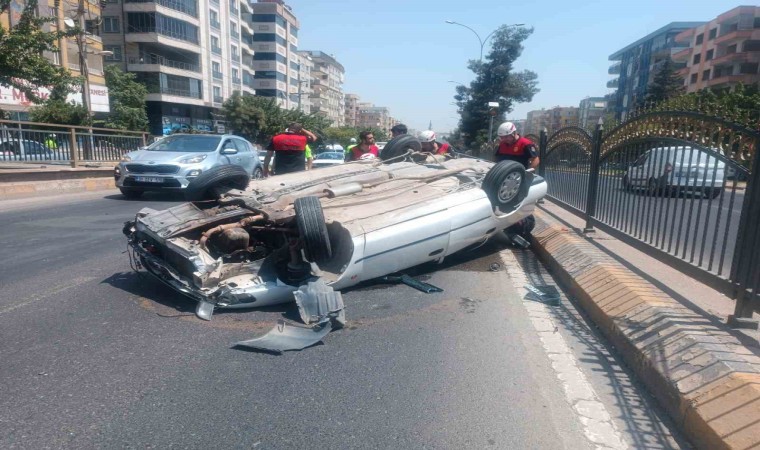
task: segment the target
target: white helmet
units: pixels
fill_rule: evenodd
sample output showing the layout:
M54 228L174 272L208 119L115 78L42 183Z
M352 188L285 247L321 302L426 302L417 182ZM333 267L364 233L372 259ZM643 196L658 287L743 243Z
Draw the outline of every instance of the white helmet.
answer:
M430 130L425 130L420 133L419 140L422 142L431 142L435 141L436 137L436 135L434 131Z
M360 158L360 160L373 160L376 158L374 154L370 153L364 153Z
M510 135L515 134L517 130L515 125L511 122L504 122L498 127L497 134L499 136L506 136Z
M350 143L354 144L357 143L357 139L352 137L351 139L350 137Z

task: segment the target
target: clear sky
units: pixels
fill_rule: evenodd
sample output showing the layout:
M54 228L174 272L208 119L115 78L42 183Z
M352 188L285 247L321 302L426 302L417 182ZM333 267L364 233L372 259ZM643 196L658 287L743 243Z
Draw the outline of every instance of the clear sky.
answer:
M525 48L515 68L534 70L538 75L540 91L530 103L517 104L509 117L521 119L531 110L556 106L577 106L582 98L589 96L602 96L609 92L605 84L612 76L608 75L609 55L672 21L708 21L741 4L722 0L621 0L592 1L542 0L513 1L475 0L465 1L433 0L286 0L300 21L299 48L306 50L320 50L335 56L347 70L344 92L358 94L361 100L388 107L392 116L419 130L426 129L431 120L434 130L441 132L455 128L458 121L456 107L452 105L455 85L447 80L469 83L474 75L466 68L467 60L479 58L480 45L475 35L465 28L444 23L448 19L465 24L476 30L482 38L502 24L523 23L534 28L534 34L524 42Z

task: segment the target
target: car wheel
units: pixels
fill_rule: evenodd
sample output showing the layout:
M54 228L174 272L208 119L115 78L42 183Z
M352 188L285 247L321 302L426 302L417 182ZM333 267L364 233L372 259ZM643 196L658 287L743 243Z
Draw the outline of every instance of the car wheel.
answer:
M380 159L387 161L401 156L407 153L410 149L417 152L421 151L421 144L419 140L413 136L409 135L400 135L390 140L379 153ZM388 162L399 162L401 159L397 159Z
M224 165L215 167L201 174L190 182L185 190L185 196L187 200L192 201L213 200L218 198L220 192L224 192L234 189L245 190L250 182L250 176L244 168L236 165Z
M304 247L307 260L321 264L329 260L332 256L332 250L328 232L323 213L321 204L318 198L314 196L309 196L296 199L294 205L297 225Z
M263 177L263 171L260 167L256 167L253 172L252 179L262 179Z
M482 188L486 193L494 206L505 212L515 208L524 199L527 194L527 187L528 179L526 176L525 168L519 163L514 161L502 161L493 166L486 175L482 184Z
M136 190L120 188L121 193L128 199L137 199L141 197L143 195L144 191L140 190Z

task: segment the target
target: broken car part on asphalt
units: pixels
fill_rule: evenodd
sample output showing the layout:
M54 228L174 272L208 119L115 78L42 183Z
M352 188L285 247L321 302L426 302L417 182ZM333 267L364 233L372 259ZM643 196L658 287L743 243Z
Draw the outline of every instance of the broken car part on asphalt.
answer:
M386 282L398 283L402 283L406 285L416 289L422 292L429 293L443 292L443 289L428 283L417 280L405 274L399 276L389 275L381 277L380 280Z
M293 325L288 323L283 320L279 320L276 327L263 336L249 340L237 342L234 346L266 351L281 354L286 351L299 350L312 346L318 343L332 331L333 327L331 321L327 321L310 327L305 327Z
M536 300L550 306L560 306L560 293L556 287L551 285L540 285L536 286L532 285L525 285L524 287L529 291L525 298Z
M335 321L334 325L341 327L346 325L344 305L341 293L334 291L332 287L326 285L322 279L300 287L301 288L293 293L298 307L300 316L305 324L320 323L328 321Z

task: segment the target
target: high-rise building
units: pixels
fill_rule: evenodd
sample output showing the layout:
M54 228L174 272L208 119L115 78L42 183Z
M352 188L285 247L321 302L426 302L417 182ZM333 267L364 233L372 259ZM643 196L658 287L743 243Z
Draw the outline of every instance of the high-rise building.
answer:
M105 54L101 34L106 28L101 16L101 2L94 0L63 2L50 1L39 3L38 12L40 16L56 18L55 22L44 25L44 31L64 31L82 23L85 37L80 48L75 37L61 38L58 42L58 50L53 52L44 52L44 56L56 65L66 68L75 76L82 76L86 70L89 89L89 95L85 97L90 112L96 114L110 112L108 92L105 82L103 67ZM9 86L0 85L0 109L16 113L14 118L26 120L28 109L33 106L23 93ZM23 11L24 2L12 2L8 12L0 15L0 23L7 29L17 24ZM81 86L78 91L69 95L67 99L82 105L82 91ZM38 94L43 98L49 95L49 90L44 87L38 87ZM80 59L81 54L86 55L86 63L83 68ZM84 14L79 13L80 5Z
M356 127L358 110L359 96L355 94L345 94L344 100L345 106L345 126Z
M107 0L103 16L104 48L113 52L106 62L120 65L125 70L136 73L138 79L148 87L147 108L151 132L155 134L168 134L173 130L191 128L208 132L214 128L214 120L224 100L235 91L252 94L254 90L252 25L246 20L253 12L246 0Z
M390 133L390 128L392 127L389 109L386 107L370 105L371 106L363 105L358 108L356 123L356 127L360 129L379 129L387 133Z
M673 55L673 60L685 66L678 72L684 77L686 92L694 92L706 88L729 89L738 84L755 84L760 82L760 6L739 6L720 15L706 24L681 32L675 38L676 42L685 48Z
M579 110L579 114L578 125L582 128L588 131L593 130L596 126L600 118L603 117L607 108L607 100L603 97L588 97L580 101Z
M618 76L607 83L607 87L616 90L609 108L615 115L615 119L624 120L646 94L649 84L666 59L670 58L684 48L684 44L675 41L676 36L686 30L703 25L705 22L673 22L653 32L609 56L609 61L616 61L609 67L609 74Z
M342 126L345 121L345 106L342 86L344 81L345 68L332 56L320 51L303 51L312 58L314 66L312 70L311 87L311 112L322 114L330 120L333 126Z

